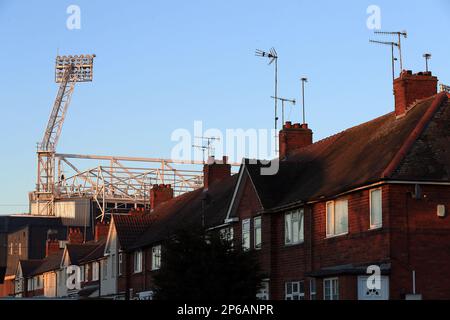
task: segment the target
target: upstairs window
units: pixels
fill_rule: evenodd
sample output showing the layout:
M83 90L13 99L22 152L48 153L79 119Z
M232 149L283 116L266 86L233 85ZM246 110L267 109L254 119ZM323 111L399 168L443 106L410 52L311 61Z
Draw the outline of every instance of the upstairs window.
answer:
M84 270L85 272L84 281L89 281L89 271L90 267L89 269L90 265L88 264L86 264Z
M152 270L157 270L161 268L161 245L157 245L159 246L154 246L152 249Z
M106 280L108 276L108 261L107 259L103 259L102 261L101 259L102 269L102 276L103 280Z
M303 208L298 210L292 211L285 214L285 245L289 245L301 243L304 241L304 212Z
M118 255L118 275L121 276L122 274L123 255L124 254L120 253ZM112 261L112 265L114 266L116 262L115 261L115 256L113 255ZM113 272L113 276L114 278L114 274Z
M261 225L261 217L255 217L254 220L254 248L256 249L260 249L261 247L262 240Z
M242 221L242 246L244 250L249 250L251 246L250 245L250 219L246 219Z
M99 279L99 263L97 262L93 262L92 267L92 281L98 281Z
M142 272L142 251L140 250L134 252L134 273L138 273Z
M328 237L340 235L344 234L348 232L348 200L338 200L336 201L330 201L326 203L326 236Z
M369 195L370 201L370 229L373 229L382 227L382 192L381 188L377 189L370 190L370 197Z

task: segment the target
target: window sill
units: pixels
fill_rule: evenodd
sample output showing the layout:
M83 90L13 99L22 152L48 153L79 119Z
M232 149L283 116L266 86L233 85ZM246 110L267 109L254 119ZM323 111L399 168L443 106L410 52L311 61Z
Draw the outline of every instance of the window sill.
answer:
M326 236L325 240L326 239L332 239L345 236L349 234L349 232L344 232L346 233L343 233L335 235L330 235Z
M292 243L285 243L284 246L286 247L290 247L302 245L304 244L304 241L300 241L302 242Z
M367 230L369 231L373 231L382 229L383 226L382 225L380 226L369 226L371 227Z
M138 274L142 273L142 269L141 271L134 271L133 274Z

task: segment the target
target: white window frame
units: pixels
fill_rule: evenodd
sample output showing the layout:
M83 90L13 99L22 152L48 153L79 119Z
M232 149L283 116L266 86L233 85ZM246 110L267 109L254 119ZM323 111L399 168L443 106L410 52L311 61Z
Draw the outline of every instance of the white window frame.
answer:
M99 279L99 263L97 261L92 263L92 281L98 281Z
M243 220L242 221L242 248L245 250L249 250L251 247L251 219L245 219Z
M260 216L256 217L255 216L253 220L254 232L254 248L258 250L259 249L261 249L262 245L262 217Z
M133 262L134 268L134 273L138 273L142 272L142 250L138 250L134 252L133 256L134 260L133 258L134 264Z
M157 245L157 246L152 247L152 270L159 270L161 267L161 245Z
M304 281L287 281L289 282L285 282L285 300L304 300L305 298L305 292ZM294 290L294 286L296 286L297 290ZM290 288L290 294L288 291L289 286Z
M309 296L310 300L317 300L317 283L316 279L310 279L309 282Z
M122 275L123 261L123 253L119 253L118 256L118 276L121 276ZM112 259L112 264L116 263L115 262L115 259Z
M339 278L337 277L334 277L330 278L325 278L323 281L323 299L326 300L339 300ZM327 298L326 285L327 282L331 283L330 284L330 299ZM336 297L333 295L333 291L336 291L337 292Z
M348 234L349 226L349 216L348 203L348 199L340 199L336 200L328 201L326 203L326 237L329 238ZM336 207L338 203L345 203L346 205L346 230L342 230L341 232L337 232L336 225ZM332 217L332 221L330 221L329 216L329 205L331 205L332 211L331 213ZM332 231L329 230L331 225Z
M285 237L285 245L294 245L299 244L304 242L304 209L297 209L292 211L286 212L284 217L285 225L284 231ZM298 239L294 241L294 222L297 221L298 225ZM294 219L294 215L296 215L298 219Z
M377 229L382 227L383 210L382 209L382 188L375 188L377 189L373 189L369 190L369 198L370 224L370 229ZM372 202L372 192L375 192L378 191L380 192L380 199L379 203L380 209L380 220L379 224L374 224L373 221Z

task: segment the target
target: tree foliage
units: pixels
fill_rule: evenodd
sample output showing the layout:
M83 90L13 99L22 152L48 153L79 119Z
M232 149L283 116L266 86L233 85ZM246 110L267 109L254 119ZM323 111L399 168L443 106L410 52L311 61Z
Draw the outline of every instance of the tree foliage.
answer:
M155 289L155 299L162 300L205 301L254 300L262 279L258 262L254 252L242 250L240 246L221 238L218 233L205 234L201 231L181 231L163 245L162 256L162 267L154 277Z

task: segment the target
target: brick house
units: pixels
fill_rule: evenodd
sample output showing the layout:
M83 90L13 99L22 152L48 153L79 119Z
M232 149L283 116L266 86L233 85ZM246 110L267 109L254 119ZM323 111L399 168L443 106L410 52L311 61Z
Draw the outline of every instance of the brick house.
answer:
M236 238L250 249L259 250L263 267L269 276L267 280L267 297L274 299L401 299L406 298L445 299L450 297L450 278L445 269L450 260L450 221L447 216L450 205L450 104L446 93L437 93L437 78L428 73L413 74L406 70L394 83L396 102L395 111L312 144L312 133L306 125L286 123L280 133L280 155L279 172L272 176L261 175L262 164L243 164L226 220L234 225ZM367 290L368 266L378 266L381 273L381 289Z

